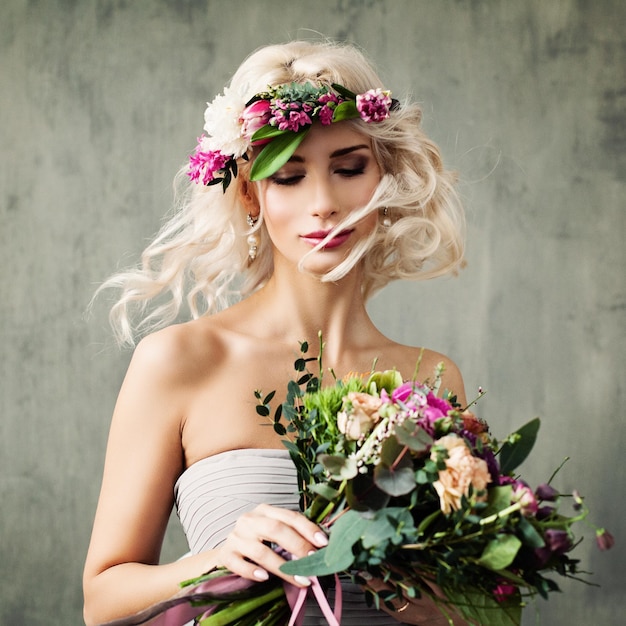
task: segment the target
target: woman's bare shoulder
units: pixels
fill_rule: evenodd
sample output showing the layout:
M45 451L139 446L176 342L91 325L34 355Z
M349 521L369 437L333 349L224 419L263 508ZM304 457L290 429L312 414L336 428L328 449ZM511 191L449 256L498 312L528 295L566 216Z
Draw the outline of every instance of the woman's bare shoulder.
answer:
M136 347L130 366L147 370L155 380L174 383L184 381L189 384L206 375L210 367L218 365L226 345L224 334L218 325L212 324L210 318L202 318L195 320L169 326L143 338Z

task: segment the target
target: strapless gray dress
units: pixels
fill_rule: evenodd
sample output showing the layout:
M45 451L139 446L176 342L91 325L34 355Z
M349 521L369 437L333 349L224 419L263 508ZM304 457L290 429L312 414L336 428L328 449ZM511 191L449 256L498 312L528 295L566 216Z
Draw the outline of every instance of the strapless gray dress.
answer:
M175 496L177 512L193 554L214 548L224 541L240 515L255 508L261 502L298 511L297 473L287 451L267 449L242 449L227 451L204 459L193 464L180 476L175 486ZM398 622L384 612L370 608L365 604L363 591L357 586L345 580L342 584L342 626L397 626ZM328 624L315 602L309 600L304 625L315 626ZM328 594L330 605L334 604L334 590L330 589Z

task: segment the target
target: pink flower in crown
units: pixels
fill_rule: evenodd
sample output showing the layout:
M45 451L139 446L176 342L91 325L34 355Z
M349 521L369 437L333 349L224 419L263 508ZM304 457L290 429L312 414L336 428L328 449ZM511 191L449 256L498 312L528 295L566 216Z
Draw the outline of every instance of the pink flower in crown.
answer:
M190 162L188 174L191 180L197 182L201 180L204 185L206 185L215 178L215 174L224 168L231 157L230 155L224 155L219 151L203 150L203 144L204 136L198 137L198 145L196 148L195 153L190 156Z
M329 125L332 123L332 119L334 114L334 109L330 108L328 105L324 105L319 111L319 119L322 125Z
M285 110L290 107L290 102L275 98L271 100L271 105L274 110Z
M242 126L241 131L242 135L249 138L258 130L269 123L271 116L271 109L269 101L265 100L258 100L253 103L244 109L241 115L240 120Z
M279 121L278 126L279 130L290 130L297 132L301 127L312 123L311 119L304 111L291 111L288 116L283 116L281 121Z
M379 122L389 117L389 112L392 102L389 91L385 91L379 88L369 90L362 94L356 95L356 106L361 118L366 122Z
M331 92L326 92L328 93L321 94L318 99L318 102L322 104L334 103L336 105L340 103L339 97L335 94Z

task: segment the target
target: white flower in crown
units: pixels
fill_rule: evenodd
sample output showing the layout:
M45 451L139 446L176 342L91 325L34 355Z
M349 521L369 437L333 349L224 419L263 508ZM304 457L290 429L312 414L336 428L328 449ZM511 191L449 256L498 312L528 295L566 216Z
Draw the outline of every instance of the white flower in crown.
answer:
M236 158L244 154L249 146L249 139L242 135L242 126L240 118L246 102L243 96L227 86L222 94L216 96L212 102L208 104L204 117L205 121L204 129L209 136L203 138L202 147L206 150L218 150L222 153L232 155Z

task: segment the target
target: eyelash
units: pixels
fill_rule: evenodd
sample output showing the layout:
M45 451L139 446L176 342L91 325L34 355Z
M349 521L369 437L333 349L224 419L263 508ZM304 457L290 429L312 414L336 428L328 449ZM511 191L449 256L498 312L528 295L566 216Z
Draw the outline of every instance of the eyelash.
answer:
M280 177L276 176L272 177L272 183L283 186L292 186L296 184L305 177L302 175L295 175L297 176ZM342 168L335 170L335 173L347 178L351 178L363 174L365 170L365 166L361 166L354 168Z

